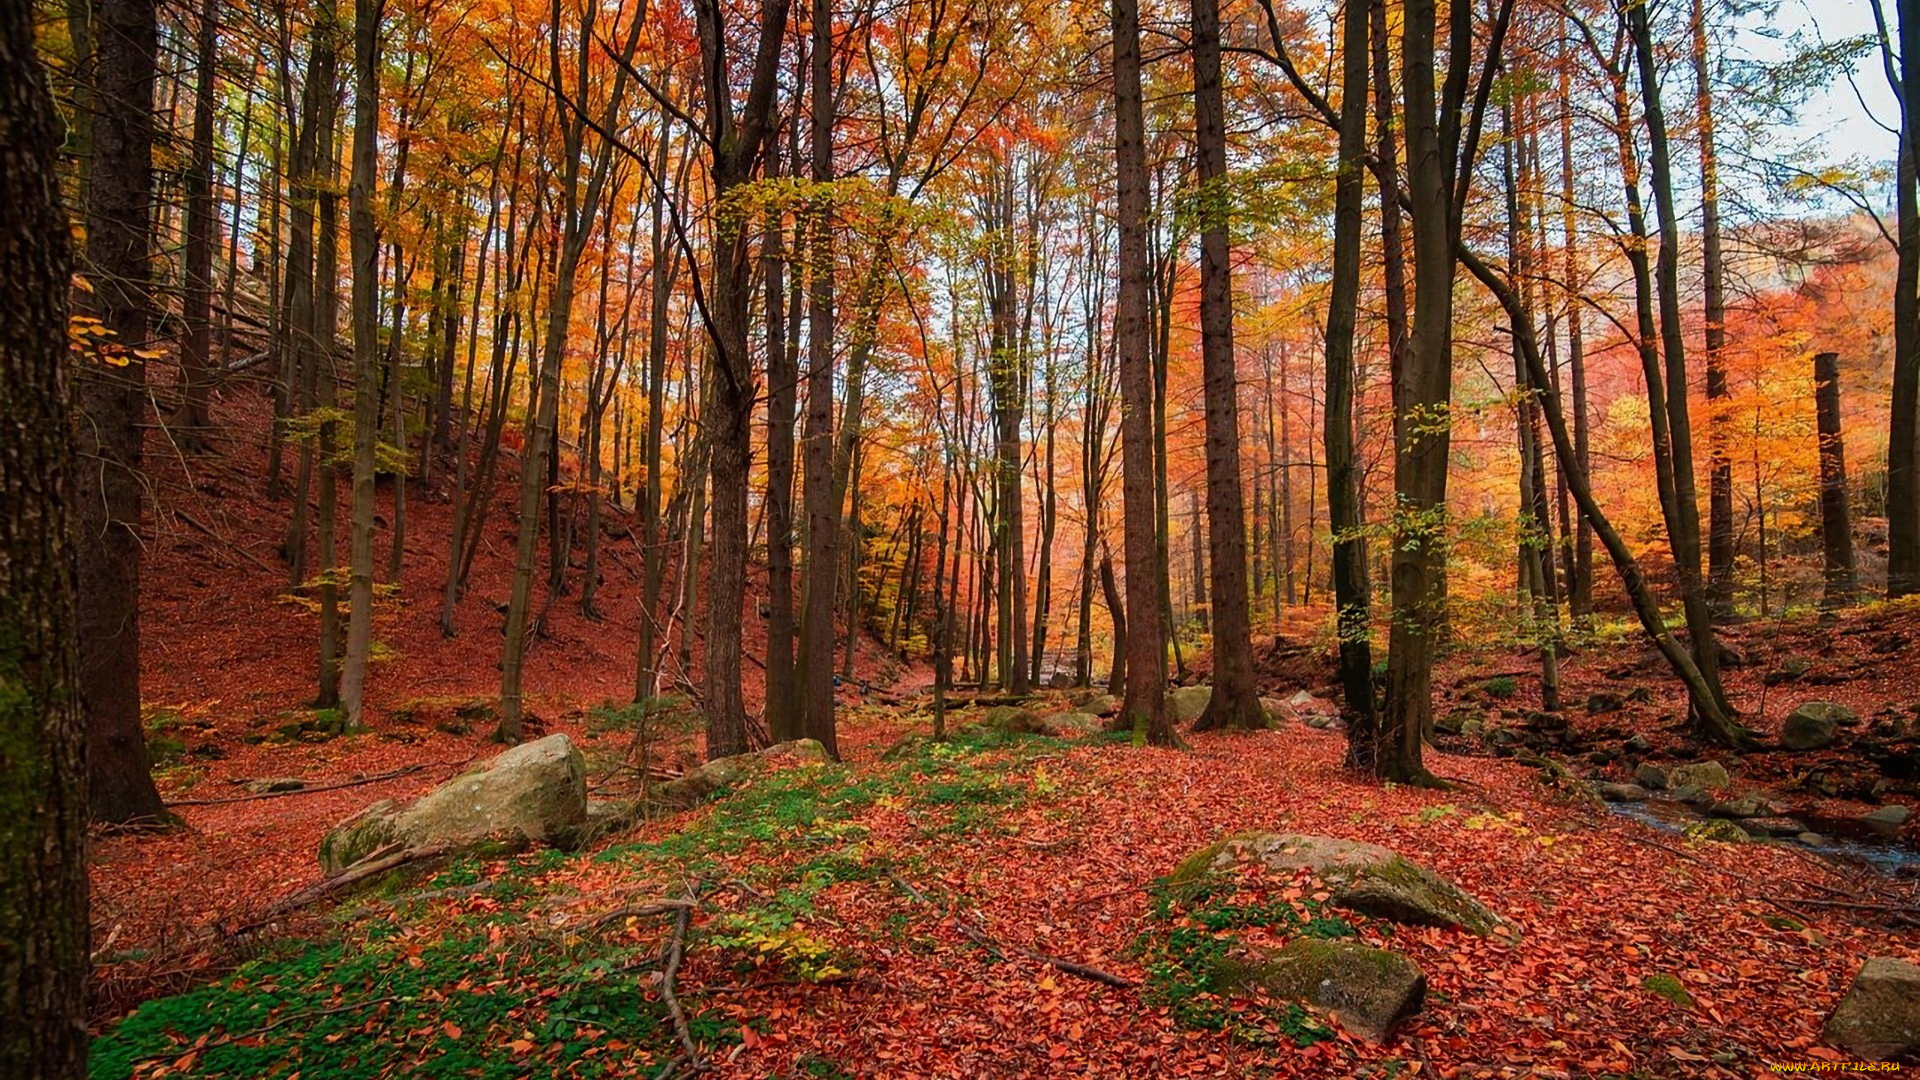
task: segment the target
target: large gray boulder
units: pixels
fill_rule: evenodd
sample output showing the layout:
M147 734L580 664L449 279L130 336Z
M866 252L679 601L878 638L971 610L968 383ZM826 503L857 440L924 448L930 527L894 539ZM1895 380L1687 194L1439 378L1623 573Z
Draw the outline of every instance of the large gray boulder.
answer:
M373 852L397 844L407 848L446 844L458 849L500 839L515 845L530 843L568 846L576 841L587 817L584 761L567 736L558 734L517 746L412 801L378 801L330 830L319 846L319 859L327 875L337 874Z
M1676 766L1667 772L1667 787L1673 789L1692 787L1714 790L1727 788L1731 782L1729 774L1724 765L1716 761L1705 761L1696 763Z
M1253 863L1283 875L1307 869L1329 885L1334 905L1397 923L1464 929L1477 934L1489 933L1502 923L1496 915L1449 880L1387 848L1369 843L1308 834L1257 832L1227 838L1188 857L1175 869L1170 879L1177 887L1242 864Z
M1352 943L1299 938L1282 949L1247 960L1223 961L1217 973L1229 988L1260 987L1275 998L1303 1002L1330 1012L1344 1028L1376 1044L1385 1040L1396 1024L1421 1010L1426 989L1425 976L1411 959L1398 953Z
M1105 724L1102 718L1092 713L1080 711L1054 714L1040 718L1042 733L1053 737L1074 737L1102 730Z
M1802 704L1787 716L1783 724L1780 741L1783 748L1795 751L1807 751L1821 749L1830 745L1836 740L1838 726L1858 721L1857 714L1847 707L1836 703L1820 701L1810 701Z
M1892 957L1870 957L1864 962L1848 992L1827 1021L1823 1031L1824 1040L1866 1060L1887 1061L1910 1057L1920 1048L1920 966Z
M1167 705L1171 721L1178 723L1186 723L1198 719L1205 710L1211 698L1212 690L1211 686L1190 686L1176 688L1167 696Z

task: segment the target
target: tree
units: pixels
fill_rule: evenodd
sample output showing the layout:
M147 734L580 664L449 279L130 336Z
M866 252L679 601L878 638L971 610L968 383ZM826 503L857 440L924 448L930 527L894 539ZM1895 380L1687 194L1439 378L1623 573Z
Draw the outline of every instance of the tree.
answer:
M1881 0L1873 0L1885 76L1901 107L1900 143L1896 182L1898 268L1894 284L1893 311L1894 358L1890 400L1887 478L1888 547L1887 596L1896 598L1920 592L1920 192L1916 192L1916 176L1920 174L1920 0L1897 0L1899 46L1896 52L1889 42Z
M1852 603L1856 587L1855 564L1848 497L1837 352L1819 352L1813 359L1813 370L1817 432L1824 589L1821 607L1832 610Z
M96 76L83 269L92 286L93 312L112 335L112 363L81 366L75 377L75 402L80 415L75 458L89 464L75 473L76 591L82 697L87 717L88 798L95 821L119 824L160 821L166 814L153 782L141 720L139 604L142 566L143 432L147 401L145 362L150 353L153 150L157 18L154 0L103 0L95 6Z
M355 0L354 112L348 211L351 283L351 319L355 382L350 542L349 613L340 700L348 730L360 728L363 721L364 693L372 641L376 459L380 400L377 387L380 359L377 264L379 239L373 209L378 131L380 26L384 0Z
M1146 169L1138 0L1112 0L1112 15L1119 276L1115 315L1115 345L1120 369L1124 539L1126 567L1126 623L1133 628L1124 641L1127 652L1125 696L1116 721L1153 745L1177 745L1165 705L1165 651L1156 628L1162 625L1163 572L1157 535L1153 429L1153 376L1146 322L1149 295L1147 237L1148 174Z
M837 489L833 419L835 305L832 195L834 118L832 9L829 0L811 0L810 109L810 177L819 190L809 218L807 314L808 335L807 398L803 435L803 501L806 518L806 550L797 658L802 688L799 731L835 748L833 645L840 548L842 502ZM841 424L856 423L851 398Z
M83 1080L87 1076L86 981L90 965L86 846L86 726L82 706L74 588L73 427L67 352L67 300L72 263L55 169L61 136L34 39L30 4L0 4L0 158L0 267L8 286L0 300L0 398L7 406L0 428L0 785L8 825L0 831L0 1013L0 1075L28 1080Z
M1206 488L1210 580L1212 593L1213 692L1195 730L1229 729L1252 730L1266 725L1253 672L1238 408L1238 380L1233 335L1233 306L1227 205L1226 114L1222 84L1218 0L1192 0L1197 158L1202 201L1201 324L1205 398ZM1364 87L1358 96L1364 108Z
M726 27L728 10L716 0L696 0L695 11L701 61L701 91L715 218L703 315L708 346L703 411L712 488L713 544L703 674L703 706L707 721L707 753L713 759L748 750L746 719L741 690L741 618L746 576L749 446L756 386L747 343L751 277L745 221L722 212L733 192L751 180L772 126L773 105L790 0L760 0L757 37L745 101L735 105L728 44L737 38Z

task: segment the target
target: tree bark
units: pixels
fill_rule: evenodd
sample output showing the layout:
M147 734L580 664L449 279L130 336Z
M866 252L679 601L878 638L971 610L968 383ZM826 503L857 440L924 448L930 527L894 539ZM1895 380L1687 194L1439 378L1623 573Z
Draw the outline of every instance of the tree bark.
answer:
M139 603L143 553L140 535L143 497L142 427L147 413L145 363L153 301L150 263L157 15L154 0L99 0L94 9L96 84L83 271L93 285L93 312L111 333L119 364L87 364L77 370L74 389L78 414L75 481L76 595L82 703L87 717L88 800L95 821L119 824L161 820L167 815L153 784L141 720Z
M6 402L7 421L0 424L0 686L0 784L8 825L0 831L0 1014L0 1075L28 1080L83 1080L87 1076L86 981L90 965L86 833L88 818L86 743L75 597L73 412L70 392L67 324L72 260L56 169L61 136L44 71L35 51L31 4L0 5L0 191L0 261L8 285L0 301L0 401Z
M1699 144L1701 195L1702 290L1705 326L1705 379L1708 408L1709 501L1706 602L1713 619L1723 620L1734 614L1733 579L1735 537L1728 421L1724 413L1731 395L1724 363L1725 333L1724 265L1720 219L1718 163L1704 0L1693 0L1691 15L1693 46L1692 60L1696 93L1696 136Z
M1148 177L1145 157L1138 0L1111 0L1114 79L1119 266L1115 342L1121 372L1124 529L1126 568L1126 622L1134 629L1126 640L1128 677L1117 725L1133 730L1135 738L1166 747L1179 744L1165 709L1165 654L1161 644L1163 575L1156 526L1157 507L1153 437L1153 375L1145 317L1149 299L1147 228Z
M1920 173L1920 0L1897 0L1900 76L1897 81L1902 111L1900 156L1896 180L1898 245L1893 307L1894 359L1890 400L1887 497L1889 540L1887 595L1890 599L1920 593L1920 194L1916 194L1916 175ZM1886 60L1892 82L1894 60Z
M377 255L379 239L373 213L373 190L377 161L380 26L383 0L355 0L355 104L349 188L349 238L351 269L351 314L355 383L348 627L341 686L341 705L349 731L363 726L365 689L372 637L376 447L380 418L378 384L381 356L379 347Z
M196 84L194 98L192 143L185 181L187 219L183 264L184 289L182 311L185 332L180 347L182 405L172 422L183 445L204 448L210 426L209 405L212 361L212 256L219 215L214 196L215 49L219 7L218 0L202 0L196 32Z
M1824 588L1821 607L1831 610L1852 604L1856 589L1855 568L1844 447L1837 353L1821 351L1813 359L1817 433Z

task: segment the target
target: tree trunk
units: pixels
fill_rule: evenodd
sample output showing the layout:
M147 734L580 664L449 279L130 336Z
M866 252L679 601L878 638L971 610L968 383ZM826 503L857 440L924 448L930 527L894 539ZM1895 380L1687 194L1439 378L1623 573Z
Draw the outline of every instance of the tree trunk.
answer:
M364 694L372 637L376 447L380 422L378 296L378 238L373 209L378 130L381 0L355 0L355 104L349 188L349 237L352 281L351 314L355 376L354 427L348 629L341 686L341 703L349 731L363 726Z
M144 359L136 351L150 348L153 103L157 41L154 0L99 0L94 9L96 79L83 272L94 286L93 305L124 365L86 364L77 369L74 390L78 414L76 460L87 463L74 476L77 629L80 646L79 686L87 719L88 800L95 821L118 824L159 821L166 813L154 786L141 722L139 605L142 565L142 431L147 399Z
M56 170L61 133L35 46L31 4L0 6L0 172L0 265L6 268L7 288L0 302L0 399L6 402L7 422L0 425L0 680L7 688L0 702L0 780L8 826L0 831L0 1011L13 1018L0 1025L0 1075L28 1080L83 1080L87 1075L86 983L90 966L87 858L87 734L77 642L72 514L74 462L67 326L72 260ZM113 21L105 33L122 33L127 24ZM123 139L125 130L109 123L109 133Z
M1226 213L1207 213L1201 239L1201 314L1206 480L1213 658L1212 695L1194 730L1253 730L1266 726L1254 679L1244 496L1241 468L1237 366L1234 350L1230 239ZM1225 107L1221 71L1218 0L1192 0L1196 133L1199 180L1203 188L1223 185L1227 180Z
M824 198L813 208L808 297L808 391L803 436L803 498L806 514L806 550L798 644L802 689L802 731L828 745L836 730L833 667L833 633L840 554L841 502L834 481L833 409L835 301L832 202ZM817 185L833 180L832 10L830 0L811 0L810 107L810 176Z
M1573 152L1572 120L1571 55L1563 49L1559 65L1559 114L1561 199L1567 356L1572 398L1572 459L1560 458L1563 476L1576 471L1590 476L1588 404L1581 293L1584 269L1581 263ZM1593 541L1591 525L1585 515L1577 517L1569 595L1569 613L1576 622L1592 615Z
M1693 0L1691 18L1693 45L1692 63L1696 87L1696 130L1700 155L1703 317L1705 322L1705 380L1708 408L1709 490L1706 603L1713 618L1723 620L1734 614L1733 581L1735 539L1728 419L1724 414L1731 396L1724 363L1725 333L1724 267L1719 207L1718 165L1704 0Z
M1156 527L1155 460L1153 441L1153 374L1145 318L1149 297L1147 238L1148 177L1145 158L1138 0L1111 0L1115 113L1119 280L1116 311L1115 345L1121 371L1124 533L1127 574L1126 622L1134 629L1125 641L1128 673L1124 701L1115 723L1134 732L1136 739L1165 747L1179 744L1165 708L1165 653L1161 646L1163 575Z
M197 71L193 116L193 136L185 181L187 220L183 257L184 285L182 312L185 329L180 348L182 405L172 421L184 446L204 448L210 426L209 405L212 361L212 324L211 317L213 248L219 225L214 193L215 51L219 0L203 0L200 8L195 61Z
M1814 357L1814 386L1816 409L1824 583L1822 607L1831 610L1852 604L1856 588L1855 565L1848 498L1837 353L1823 351Z
M1899 88L1902 113L1900 156L1896 180L1898 228L1898 262L1894 285L1893 316L1894 353L1889 422L1887 511L1889 535L1887 595L1890 599L1920 593L1920 194L1916 194L1916 174L1920 172L1920 0L1899 0L1896 6L1899 20ZM1893 60L1887 60L1891 82Z

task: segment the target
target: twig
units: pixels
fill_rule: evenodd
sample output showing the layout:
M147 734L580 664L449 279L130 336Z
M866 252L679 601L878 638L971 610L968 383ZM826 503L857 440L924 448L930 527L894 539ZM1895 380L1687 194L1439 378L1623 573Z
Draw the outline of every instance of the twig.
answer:
M218 1039L196 1045L177 1047L136 1058L129 1062L129 1066L151 1061L180 1058L188 1054L194 1054L257 1036L294 1022L368 1008L398 1000L397 996L390 995L372 999L352 1002L332 1007L286 1015L261 1027L244 1032L227 1034Z
M675 981L684 956L686 936L690 925L691 909L695 899L690 892L685 904L679 907L660 985L662 998L667 1005L677 1034L686 1052L689 1071L698 1072L703 1066L683 1009L675 993ZM681 1063L676 1059L658 1074L656 1080L661 1080L675 1072Z
M639 905L633 905L620 908L595 916L582 925L581 929L590 929L599 927L626 917L639 917L664 914L671 912L683 913L695 903L691 900L677 899L662 899Z
M172 801L167 803L167 807L222 805L310 794L360 786L397 778L424 769L424 764L413 764L383 773L325 785L281 791L273 791L243 796Z
M234 541L222 536L178 506L169 508L172 514L203 534L225 545L228 549L246 559L259 569L276 574L284 572L268 564Z
M956 925L970 940L1003 958L1010 951L1032 960L1050 965L1066 973L1117 988L1128 989L1139 985L1136 981L1090 966L1017 945L1011 946L1002 943L955 909L951 914ZM890 867L886 872L889 879L916 901L931 905L932 901Z

